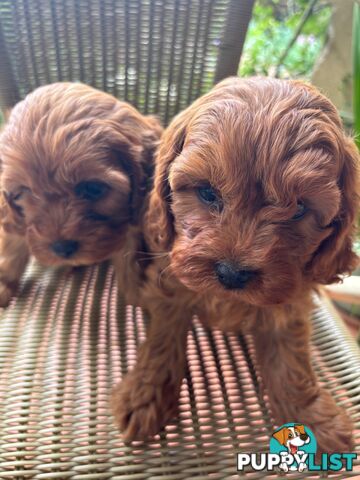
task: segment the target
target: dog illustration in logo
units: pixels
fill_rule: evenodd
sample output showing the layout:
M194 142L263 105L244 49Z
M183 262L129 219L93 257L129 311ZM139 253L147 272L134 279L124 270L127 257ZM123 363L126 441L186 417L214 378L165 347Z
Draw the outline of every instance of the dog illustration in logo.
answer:
M296 424L291 427L284 427L274 433L273 436L280 444L287 448L287 453L283 452L280 454L285 456L284 457L288 454L295 455L302 455L306 453L298 448L309 443L310 439L309 435L305 431L305 427L301 424ZM306 462L300 462L297 467L291 465L290 470L297 470L300 472L304 471L307 467ZM286 472L289 471L288 463L284 462L279 465L281 469Z

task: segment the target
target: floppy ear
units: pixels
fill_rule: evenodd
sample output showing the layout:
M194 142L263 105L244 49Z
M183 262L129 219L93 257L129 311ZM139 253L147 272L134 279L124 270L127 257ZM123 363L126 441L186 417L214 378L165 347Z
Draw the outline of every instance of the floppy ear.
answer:
M141 204L146 192L146 181L150 165L143 161L144 149L138 142L134 143L130 141L120 132L114 131L111 136L111 152L116 163L126 174L130 181L130 200L129 198L130 207L131 223L136 224L138 220L141 208Z
M285 445L286 440L286 436L287 428L285 427L280 430L275 432L272 436L282 445Z
M171 193L168 178L170 165L181 152L184 144L186 133L186 128L191 116L192 110L190 106L189 108L177 115L165 131L162 137L159 150L156 157L154 185L150 195L149 205L145 219L145 235L150 247L154 250L160 251L169 250L174 237L173 217L170 209Z
M341 202L340 209L337 216L331 224L332 232L322 243L313 257L309 266L311 277L318 283L326 284L339 281L341 274L349 273L358 266L359 259L352 249L352 245L359 218L360 188L360 158L359 153L354 143L349 138L345 138L343 148L343 165L339 180L339 186L341 194Z
M156 117L145 117L136 111L129 113L127 108L122 106L119 110L121 111L121 118L116 118L106 121L102 121L102 128L108 143L107 147L111 149L115 161L128 176L130 180L131 188L130 198L131 218L131 223L136 224L144 205L145 196L149 189L149 183L153 174L154 156L162 131L162 127Z

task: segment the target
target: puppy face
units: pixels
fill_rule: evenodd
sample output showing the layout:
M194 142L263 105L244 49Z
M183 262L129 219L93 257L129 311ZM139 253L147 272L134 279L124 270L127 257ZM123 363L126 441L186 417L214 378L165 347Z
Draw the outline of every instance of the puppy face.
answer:
M171 249L171 266L174 273L189 289L229 299L236 298L257 305L285 303L313 282L328 282L336 280L338 275L354 267L355 257L350 248L358 199L358 154L352 142L344 136L334 106L314 89L300 83L257 79L246 81L234 78L224 81L173 121L165 135L159 154L154 190L150 202L149 223L157 221L151 212L156 212L158 229L151 227L149 236L155 248Z
M60 264L83 265L101 261L123 246L126 232L129 225L136 222L136 214L141 208L146 187L146 178L151 172L151 161L161 130L156 120L142 116L131 106L103 93L81 84L60 83L39 88L14 108L0 139L0 151L2 164L1 185L5 201L3 205L3 225L7 230L26 235L31 253L43 263L53 265Z

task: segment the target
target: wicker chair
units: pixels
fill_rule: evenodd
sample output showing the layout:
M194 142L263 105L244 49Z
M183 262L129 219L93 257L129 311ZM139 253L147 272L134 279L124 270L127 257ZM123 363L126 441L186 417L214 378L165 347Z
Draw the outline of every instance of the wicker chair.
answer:
M0 322L0 479L57 479L90 480L113 479L129 480L152 479L237 479L235 451L266 451L274 425L266 401L260 390L252 339L205 330L195 319L189 338L187 375L182 388L179 417L152 441L146 444L124 445L112 422L108 407L109 390L135 362L137 346L145 337L145 325L141 310L125 304L117 289L112 267L107 264L70 271L65 269L46 269L33 262L25 272L19 295L3 313ZM36 86L59 80L81 80L132 102L144 112L157 112L165 122L222 77L236 73L253 1L217 0L0 0L0 85L1 107L7 109ZM349 411L360 429L360 355L357 347L328 305L317 299L312 340L313 361L320 380ZM271 475L248 471L246 478L263 478ZM335 474L333 478L359 475L359 471ZM302 478L301 474L291 474L289 478ZM358 430L356 436L358 450L360 443Z

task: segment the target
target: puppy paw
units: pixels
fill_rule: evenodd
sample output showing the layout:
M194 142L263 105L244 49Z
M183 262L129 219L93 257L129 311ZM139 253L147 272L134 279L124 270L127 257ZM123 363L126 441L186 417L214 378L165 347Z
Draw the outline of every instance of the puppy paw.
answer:
M304 418L304 424L308 426L313 432L317 441L318 449L318 456L322 453L347 452L352 452L354 448L354 444L352 432L353 430L353 424L350 418L342 408L338 407L329 393L321 389L319 397L308 407L310 417L308 421Z
M315 424L310 427L314 433L318 446L318 454L325 453L331 453L338 452L342 453L353 452L354 448L354 444L352 432L353 425L350 419L345 412L340 412L334 417L330 417L329 422L323 423ZM329 425L331 425L331 432L329 435Z
M8 284L2 280L0 280L0 308L2 308L7 307L10 302L11 298L16 294L17 287L9 284Z
M120 384L116 386L112 394L112 409L115 420L119 428L123 432L123 437L126 442L130 442L136 440L144 441L147 437L156 435L161 429L176 413L179 390L168 382L160 383L150 383L145 379L149 378L145 370L136 369L129 373Z

